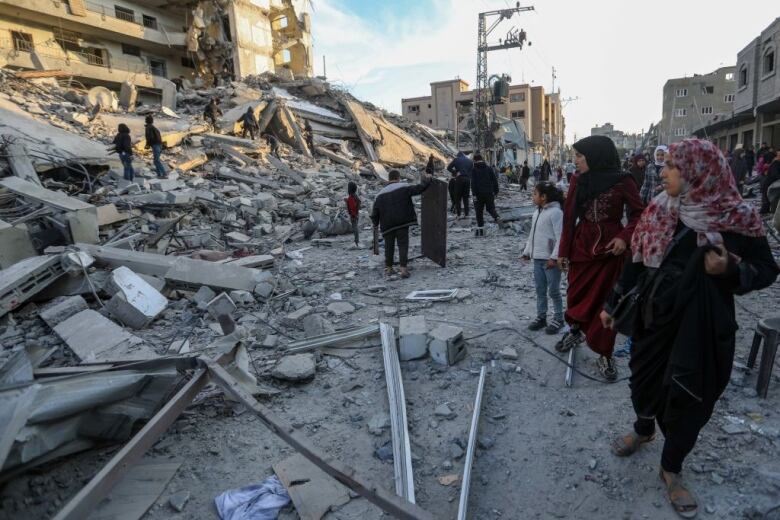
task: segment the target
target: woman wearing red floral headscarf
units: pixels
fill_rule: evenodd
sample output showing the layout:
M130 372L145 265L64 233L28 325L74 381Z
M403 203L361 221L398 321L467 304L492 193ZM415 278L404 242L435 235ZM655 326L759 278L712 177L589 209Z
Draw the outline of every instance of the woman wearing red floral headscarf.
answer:
M771 254L758 213L741 198L726 159L711 142L689 139L670 146L661 176L665 192L656 197L644 212L632 238L633 263L627 265L601 316L605 328L614 326L612 315L618 300L632 289L639 295L638 313L633 328L633 347L629 364L632 403L637 416L632 432L613 441L613 452L619 456L629 456L654 438L656 422L664 435L660 476L666 484L670 502L681 517L692 518L697 512L697 501L682 483L680 476L683 460L693 448L700 430L708 421L715 405L729 380L734 354L736 329L734 297L772 284L780 271Z

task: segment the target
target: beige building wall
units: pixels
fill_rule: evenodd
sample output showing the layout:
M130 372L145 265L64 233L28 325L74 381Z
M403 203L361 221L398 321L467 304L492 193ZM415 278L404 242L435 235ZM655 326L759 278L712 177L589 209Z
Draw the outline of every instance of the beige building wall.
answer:
M542 86L531 87L531 104L532 118L528 130L529 138L534 144L539 145L543 144L543 140L545 131L546 109L546 102L544 90Z

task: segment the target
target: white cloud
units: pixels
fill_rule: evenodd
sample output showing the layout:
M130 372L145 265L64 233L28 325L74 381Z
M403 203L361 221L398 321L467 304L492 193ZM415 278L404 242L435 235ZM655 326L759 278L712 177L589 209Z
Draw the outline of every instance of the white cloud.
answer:
M551 89L551 66L557 69L556 89L560 87L564 97L580 97L566 106L567 138L587 136L591 126L609 121L624 131L638 131L661 118L661 88L668 78L709 72L722 65L734 64L737 52L772 21L763 0L742 0L737 17L705 0L658 0L651 5L637 0L538 0L535 12L524 13L500 24L490 39L497 40L513 25L525 29L532 44L521 50L498 51L488 54L489 74L509 72L516 84L525 81ZM400 111L400 98L430 94L429 82L461 77L473 85L476 67L477 12L513 6L510 0L434 0L429 10L398 13L379 2L381 24L361 18L345 10L339 0L317 0L312 16L317 70L321 74L321 55L326 54L329 80L342 83L357 96L392 111Z

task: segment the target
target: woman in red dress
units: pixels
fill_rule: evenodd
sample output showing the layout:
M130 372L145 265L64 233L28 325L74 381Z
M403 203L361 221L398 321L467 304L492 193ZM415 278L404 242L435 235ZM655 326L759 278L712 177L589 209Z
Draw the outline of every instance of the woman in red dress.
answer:
M608 380L617 380L617 370L612 357L616 332L603 328L599 315L621 272L627 246L644 207L635 182L630 176L621 172L620 158L612 140L605 136L589 136L573 144L578 175L573 176L565 203L562 234L560 241L559 261L561 268L568 271L567 309L565 318L571 328L556 345L556 351L565 352L585 340L590 348L600 356L598 364L600 373ZM627 213L627 225L623 227L622 220Z

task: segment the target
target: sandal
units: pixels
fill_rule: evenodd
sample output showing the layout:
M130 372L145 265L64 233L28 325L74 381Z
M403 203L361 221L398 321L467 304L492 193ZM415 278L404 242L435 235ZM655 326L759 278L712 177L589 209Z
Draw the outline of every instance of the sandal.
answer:
M698 505L692 493L683 485L681 476L678 474L666 472L667 475L671 475L671 482L667 482L662 467L659 471L659 476L664 483L667 489L668 497L670 503L677 513L684 518L694 518L698 510Z
M614 455L621 457L627 457L638 451L641 445L653 441L655 438L655 434L648 436L641 436L634 432L630 432L629 434L616 438L612 443L612 451Z

